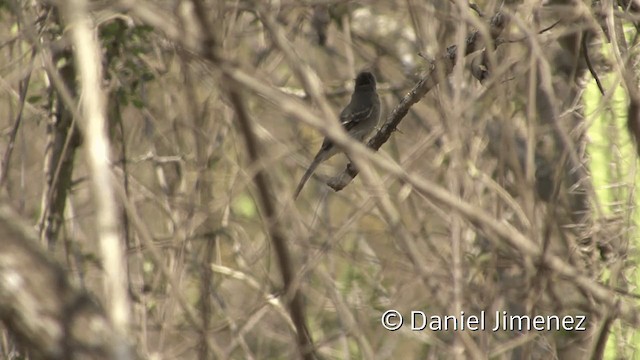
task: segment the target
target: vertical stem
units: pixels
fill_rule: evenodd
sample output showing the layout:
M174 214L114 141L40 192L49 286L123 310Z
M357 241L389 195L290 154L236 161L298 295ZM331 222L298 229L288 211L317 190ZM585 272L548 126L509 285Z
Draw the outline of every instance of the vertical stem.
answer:
M119 224L114 192L110 176L109 143L106 132L105 105L105 95L100 87L102 72L98 46L87 11L87 4L85 0L69 0L65 9L68 27L71 31L75 61L82 91L80 98L82 113L79 123L85 135L85 146L92 180L93 196L95 200L97 223L96 231L100 245L103 267L105 272L104 281L105 293L107 297L107 312L111 322L120 337L113 345L113 357L120 359L131 359L131 354L124 340L129 323L129 311L130 307L127 291L123 245L118 233Z

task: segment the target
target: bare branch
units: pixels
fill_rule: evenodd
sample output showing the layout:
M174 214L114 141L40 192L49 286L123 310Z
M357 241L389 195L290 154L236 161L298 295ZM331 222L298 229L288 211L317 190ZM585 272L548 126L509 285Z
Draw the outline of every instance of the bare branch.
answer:
M74 55L82 91L81 101L82 119L79 123L85 135L85 144L92 177L93 194L97 213L97 234L103 259L105 292L109 294L107 307L110 320L121 337L121 341L115 342L113 351L118 359L128 359L132 357L126 342L130 319L130 307L127 282L125 258L122 241L118 233L119 224L117 210L110 173L109 155L110 151L106 130L105 107L105 96L101 88L102 74L99 48L92 27L91 20L87 12L87 2L83 0L71 0L66 3L65 14L72 36Z
M59 264L52 261L39 244L33 228L7 206L0 206L0 318L16 338L26 346L33 358L52 359L112 359L112 347L116 336L107 318L102 310L86 293L75 288L69 283L66 273Z
M272 198L273 192L264 171L257 171L254 178L259 195L272 242L274 246L283 282L285 295L289 306L289 310L297 332L299 350L302 358L309 360L316 359L314 346L307 327L302 300L302 294L299 287L292 287L295 274L287 242L278 219ZM232 85L228 91L233 106L236 113L240 129L244 137L251 164L259 163L260 159L257 140L252 128L248 115L239 92Z

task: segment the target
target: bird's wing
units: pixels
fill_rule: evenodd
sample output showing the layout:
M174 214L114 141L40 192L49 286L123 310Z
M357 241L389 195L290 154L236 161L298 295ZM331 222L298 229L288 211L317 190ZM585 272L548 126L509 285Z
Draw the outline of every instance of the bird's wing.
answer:
M352 111L351 106L347 106L340 115L341 124L347 132L357 125L363 120L367 119L371 114L373 110L374 106L368 106Z

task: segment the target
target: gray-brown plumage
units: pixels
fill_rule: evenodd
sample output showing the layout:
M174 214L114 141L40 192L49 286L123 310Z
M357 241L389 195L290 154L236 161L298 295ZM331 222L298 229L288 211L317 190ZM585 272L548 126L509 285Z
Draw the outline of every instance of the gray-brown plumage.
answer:
M356 78L354 91L349 103L342 111L340 115L340 121L346 132L355 139L362 142L372 131L377 126L380 115L380 101L376 89L376 80L373 74L369 72L360 72ZM320 149L309 167L304 174L294 192L294 200L298 195L319 164L335 155L340 150L326 137Z

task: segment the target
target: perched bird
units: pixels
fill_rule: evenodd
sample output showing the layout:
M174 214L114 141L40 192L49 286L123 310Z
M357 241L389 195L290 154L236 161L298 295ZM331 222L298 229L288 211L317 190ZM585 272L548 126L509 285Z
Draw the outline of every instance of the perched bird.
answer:
M346 132L355 139L361 142L368 136L377 125L380 117L380 101L376 89L376 80L373 74L365 71L358 74L355 81L355 87L349 104L344 108L340 114L340 121ZM320 149L311 164L302 177L294 193L294 200L298 196L303 187L320 163L330 158L340 151L329 138L325 138Z

